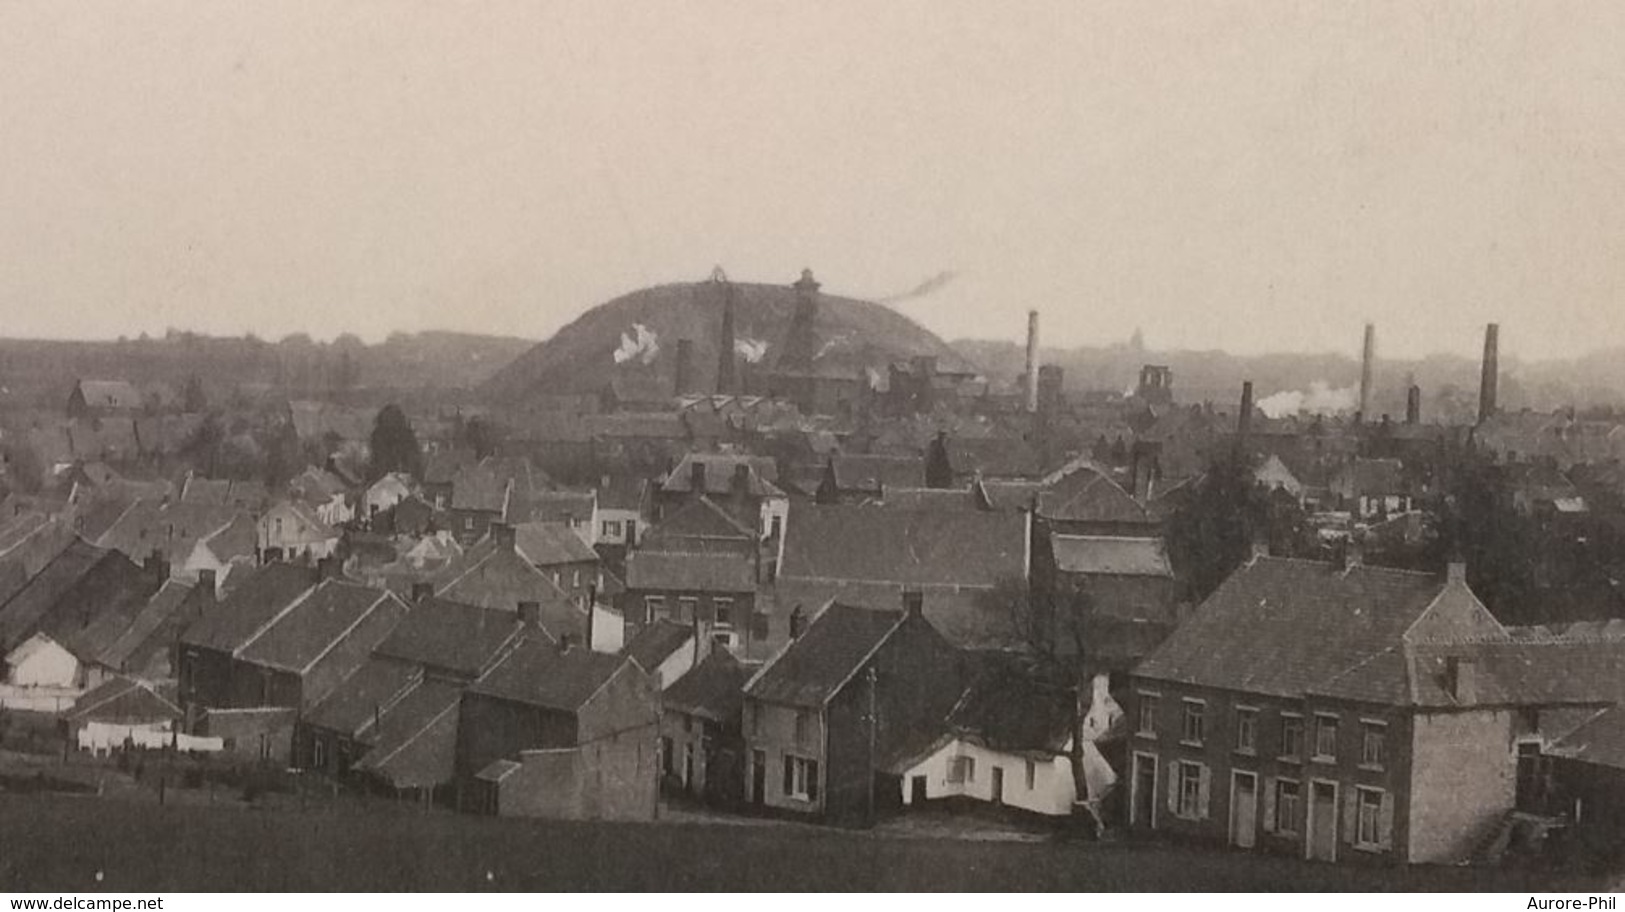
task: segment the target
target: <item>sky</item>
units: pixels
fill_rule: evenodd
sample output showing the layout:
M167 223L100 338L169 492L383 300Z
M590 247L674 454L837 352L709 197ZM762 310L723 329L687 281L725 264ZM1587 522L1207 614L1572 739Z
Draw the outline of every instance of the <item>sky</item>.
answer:
M1041 310L1045 345L1099 345L1125 340L1140 326L1150 347L1358 352L1362 322L1377 323L1381 355L1474 354L1485 322L1501 322L1504 352L1525 357L1568 356L1625 339L1625 5L1603 2L1009 2L616 2L485 2L0 0L0 335L105 338L176 328L267 337L450 329L544 338L591 305L649 284L705 279L719 263L733 279L788 283L810 266L831 293L881 299L949 271L935 292L895 306L944 337L1021 338L1027 309Z

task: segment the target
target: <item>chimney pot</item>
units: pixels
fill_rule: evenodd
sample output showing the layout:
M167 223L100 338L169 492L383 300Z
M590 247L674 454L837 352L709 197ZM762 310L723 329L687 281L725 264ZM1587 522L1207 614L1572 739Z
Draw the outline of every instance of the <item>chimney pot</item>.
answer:
M516 546L516 535L514 527L509 523L492 522L489 528L490 535L499 548L512 551Z
M212 569L200 569L197 575L197 584L207 601L213 601L218 591L218 584L216 571Z
M540 603L536 601L519 601L517 605L517 613L519 621L526 627L534 629L541 629Z
M424 581L413 582L411 589L411 600L415 603L420 603L433 596L434 588L432 583Z
M695 458L690 462L690 481L693 493L698 494L707 493L706 466L702 460Z
M923 592L918 590L905 590L902 594L902 598L905 614L912 617L917 617L923 615Z

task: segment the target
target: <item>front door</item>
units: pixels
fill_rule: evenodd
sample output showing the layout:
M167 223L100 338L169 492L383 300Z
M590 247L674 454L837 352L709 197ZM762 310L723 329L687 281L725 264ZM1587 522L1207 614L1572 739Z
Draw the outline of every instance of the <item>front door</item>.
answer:
M1131 816L1130 825L1148 828L1153 827L1156 801L1156 759L1154 755L1135 753L1133 757L1133 772Z
M1332 782L1314 781L1311 788L1310 827L1308 850L1308 857L1313 860L1334 861L1336 853L1337 813L1337 786Z
M923 775L916 775L911 777L910 784L911 789L910 800L911 805L923 805L928 800L927 791L927 777Z
M1252 772L1235 771L1232 776L1230 820L1232 845L1243 848L1252 848L1256 841L1257 813L1257 774Z
M761 750L753 750L751 754L751 785L749 798L751 803L755 805L762 805L765 800L765 775L766 769L765 753Z
M991 770L991 799L994 804L1003 804L1004 779L1004 771L1002 767L994 766Z

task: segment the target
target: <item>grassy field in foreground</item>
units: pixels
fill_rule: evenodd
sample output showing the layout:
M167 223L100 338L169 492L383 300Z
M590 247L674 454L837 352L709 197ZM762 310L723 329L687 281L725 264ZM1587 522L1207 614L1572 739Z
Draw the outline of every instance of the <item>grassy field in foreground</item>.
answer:
M1484 890L1529 891L1587 888L1589 878L1460 868L1362 868L1149 844L1005 843L896 838L799 826L658 823L620 824L497 819L391 810L365 814L191 806L156 807L84 797L0 794L0 891L297 891L642 890Z

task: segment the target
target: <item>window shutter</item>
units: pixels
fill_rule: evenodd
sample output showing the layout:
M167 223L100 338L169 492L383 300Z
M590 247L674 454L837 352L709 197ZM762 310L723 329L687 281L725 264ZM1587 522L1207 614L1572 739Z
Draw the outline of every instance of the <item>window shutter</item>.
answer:
M817 761L807 761L807 775L808 779L807 788L808 797L809 801L817 801L819 797L819 765Z
M1183 765L1179 762L1174 762L1167 765L1168 779L1168 790L1167 803L1169 812L1177 816L1179 810L1179 804L1180 772Z
M1348 786L1344 791L1342 829L1342 838L1345 843L1352 844L1356 843L1358 818L1357 790Z
M1392 833L1395 809L1392 792L1384 791L1381 796L1378 823L1378 834L1379 847L1383 849L1392 849Z
M787 796L793 794L793 759L787 754L783 759L783 794Z
M1205 764L1200 764L1199 769L1197 813L1201 819L1209 819L1211 769Z
M1276 797L1277 781L1272 776L1263 780L1263 802L1262 825L1263 830L1267 832L1274 832L1276 828Z

